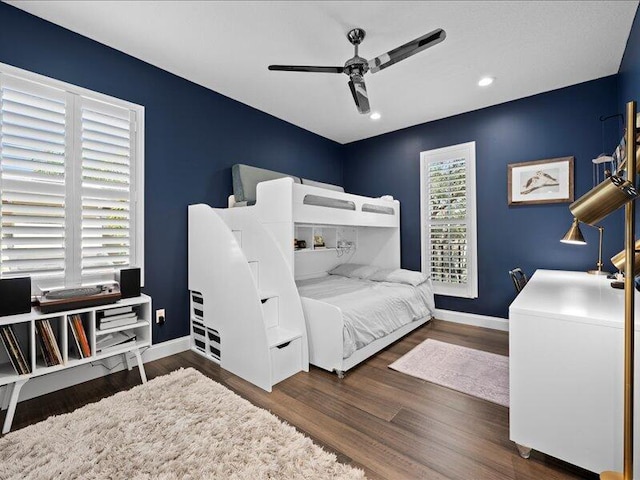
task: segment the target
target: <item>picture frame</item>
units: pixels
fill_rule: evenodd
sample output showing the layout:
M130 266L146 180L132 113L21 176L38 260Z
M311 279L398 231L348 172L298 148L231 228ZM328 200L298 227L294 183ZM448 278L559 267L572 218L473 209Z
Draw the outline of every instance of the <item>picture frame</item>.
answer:
M574 202L574 156L547 159L507 164L508 205L527 205L561 203Z

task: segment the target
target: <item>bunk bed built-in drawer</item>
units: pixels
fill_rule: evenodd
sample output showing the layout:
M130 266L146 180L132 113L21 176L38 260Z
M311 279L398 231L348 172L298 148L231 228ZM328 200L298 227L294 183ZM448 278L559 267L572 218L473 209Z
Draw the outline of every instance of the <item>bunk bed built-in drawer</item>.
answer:
M190 304L191 316L192 320L198 323L204 323L204 303L203 296L199 292L191 291L190 294Z
M220 344L221 340L219 332L217 330L206 328L207 339L208 347L207 355L219 361L220 359Z
M205 334L206 334L204 325L201 325L196 322L192 322L192 332L194 335L194 337L202 338L203 342L204 340Z
M198 351L219 362L220 360L220 346L221 341L219 331L209 327L204 324L204 301L203 296L198 292L190 291L191 325L191 330L192 344Z
M193 339L193 343L196 349L203 353L206 353L206 344L204 340L205 339L196 338L194 335Z
M194 341L199 348L205 349L206 343L205 335L200 335L196 332L196 328L194 327L193 337Z
M274 384L281 381L298 372L302 369L302 338L295 339L280 345L270 348L271 363L272 383Z

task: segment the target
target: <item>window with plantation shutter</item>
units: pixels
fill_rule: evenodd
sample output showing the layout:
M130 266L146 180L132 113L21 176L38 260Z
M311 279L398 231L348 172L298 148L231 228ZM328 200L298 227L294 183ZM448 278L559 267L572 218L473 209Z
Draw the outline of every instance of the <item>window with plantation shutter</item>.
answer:
M478 297L477 276L476 223L475 200L475 142L463 144L427 151L421 153L421 208L422 230L422 271L431 275L436 294L474 298Z
M142 107L5 65L0 64L0 278L28 276L41 288L46 289L92 284L113 280L115 270L129 266L143 267L143 220L142 213L143 137L141 128L144 112Z
M131 207L135 196L131 165L133 157L134 122L129 110L95 102L82 98L80 107L82 154L82 192L81 197L82 221L81 225L82 251L81 273L84 283L100 279L104 274L108 275L115 269L129 267L136 240L130 234L135 212Z

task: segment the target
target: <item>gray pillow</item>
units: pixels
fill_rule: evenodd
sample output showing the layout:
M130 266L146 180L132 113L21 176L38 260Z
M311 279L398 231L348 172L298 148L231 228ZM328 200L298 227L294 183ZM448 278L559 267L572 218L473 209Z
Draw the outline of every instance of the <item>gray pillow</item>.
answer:
M367 265L356 269L351 273L350 278L357 278L365 280L370 279L372 275L375 275L379 271L379 267Z
M421 272L414 271L403 269L383 269L385 270L380 270L375 274L369 278L371 280L412 285L413 286L417 286L423 283L429 279L428 275Z
M336 275L351 278L364 279L368 279L378 271L379 267L372 266L368 265L358 264L347 263L343 264L340 264L330 271L328 273L332 275Z
M348 278L352 278L354 271L363 267L366 265L359 264L345 263L346 264L341 264L337 266L327 273L332 275L343 276Z

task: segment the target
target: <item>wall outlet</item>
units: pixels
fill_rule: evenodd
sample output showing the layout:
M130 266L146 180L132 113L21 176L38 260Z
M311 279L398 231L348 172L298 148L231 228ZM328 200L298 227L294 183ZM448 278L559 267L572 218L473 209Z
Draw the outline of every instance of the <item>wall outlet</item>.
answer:
M166 320L165 311L165 309L157 309L156 312L156 323L160 325L164 324Z

